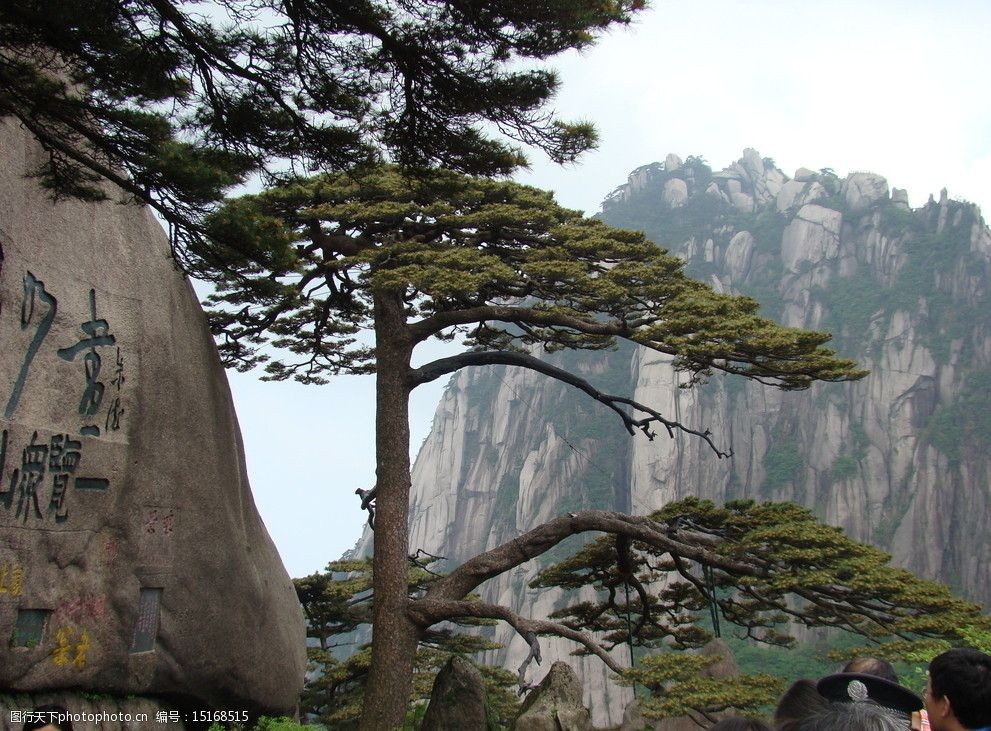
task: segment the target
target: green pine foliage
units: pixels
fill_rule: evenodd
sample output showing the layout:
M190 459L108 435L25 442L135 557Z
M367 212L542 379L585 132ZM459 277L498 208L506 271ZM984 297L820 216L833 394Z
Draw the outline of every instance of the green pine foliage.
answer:
M287 717L261 717L251 731L312 731L315 727L308 724L300 724Z
M890 555L846 537L840 529L822 524L807 510L794 504L739 501L719 507L710 502L691 498L671 504L651 516L681 547L664 548L635 541L627 545L612 536L600 538L566 560L546 569L531 584L532 588L594 589L598 599L570 606L555 615L568 626L593 632L607 648L626 644L641 649L638 665L623 673L622 681L650 690L643 704L645 713L658 717L688 714L706 717L730 707L757 714L780 693L782 680L762 673L712 681L702 671L716 659L690 652L711 640L715 617L724 631L772 646L792 647L787 623L839 629L870 644L852 648L849 639L837 640L847 655L869 654L910 660L953 645L968 644L987 636L990 618L981 614L981 607L952 596L946 587L890 565Z
M637 685L650 689L650 694L638 700L642 711L647 718L662 718L686 716L713 722L715 714L731 709L736 713L758 716L779 697L787 685L784 679L766 673L744 674L731 677L711 678L704 672L722 658L717 656L677 653L661 653L646 656L638 666L624 673L620 681L627 685Z
M218 249L225 265L214 272L219 293L211 298L213 326L228 364L248 370L269 357L259 348L267 343L299 356L295 361L281 358L266 365L268 377L320 384L328 374L372 372L374 353L355 336L374 325L372 301L375 292L398 291L406 303L406 319L439 323L431 333L442 337L466 329L468 346L481 350L517 349L538 345L544 350L611 348L618 337L670 353L695 382L715 370L742 374L788 389L805 388L814 380L848 380L865 374L822 346L828 335L783 327L759 316L757 302L747 297L723 295L683 274L681 263L636 232L613 228L555 204L551 193L513 183L478 179L443 170L413 179L392 165L286 183L261 194L232 200L209 219L209 231L216 242L237 241L237 245ZM506 317L515 327L472 312L507 300L526 301L527 318ZM608 323L601 329L589 317Z
M362 709L364 689L371 663L371 651L369 645L354 647L345 643L360 635L370 622L369 606L371 601L372 568L370 559L332 561L324 572L293 580L307 623L309 671L301 702L301 712L330 729L355 728ZM429 699L436 675L453 654L471 661L480 671L486 690L490 714L495 724L507 725L518 711L519 701L514 691L517 677L506 670L478 663L471 658L479 653L501 647L480 636L464 630L468 627L486 626L493 623L476 619L456 629L451 627L435 628L424 634L417 653L408 720L411 728L417 728L415 721ZM436 560L428 559L411 568L409 574L410 592L419 592L436 577L430 568Z
M303 723L299 723L288 717L275 717L261 716L254 723L230 722L221 723L216 721L210 725L207 731L320 731L322 727Z
M211 321L226 363L247 370L265 362L266 377L319 384L332 375L376 373L380 396L377 400L377 479L374 495L377 556L375 628L392 627L375 636L362 724L392 728L402 720L401 699L416 688L412 639L437 621L465 616L463 578L441 585L442 600L423 599L424 612L417 613L417 598L407 598L406 566L382 558L408 555L408 453L405 399L412 388L468 366L513 365L528 368L575 388L607 407L631 435L639 431L653 439L652 426L663 426L672 437L679 430L701 437L721 456L709 434L668 419L648 405L596 388L592 372L537 357L550 351L608 351L622 342L641 345L671 356L687 388L720 370L788 390L805 389L816 380L847 381L866 374L824 346L829 335L783 327L761 316L755 299L722 294L686 275L682 263L637 232L614 228L557 205L550 193L522 185L440 170L413 175L397 165L379 165L280 183L259 194L232 200L208 217L207 226L217 266L210 272L218 288L209 301ZM469 351L412 368L412 348L430 338L449 339L461 334ZM572 495L574 510L611 501L616 490L609 480L599 480L586 496ZM590 421L576 427L578 438L597 438L600 427ZM329 672L330 695L353 688ZM403 611L416 619L417 627L397 619ZM502 616L494 608L478 606L484 616ZM566 549L552 541L540 553ZM515 486L500 486L507 502ZM603 378L603 388L624 387ZM374 332L374 347L362 336Z
M588 122L562 120L544 107L560 83L554 73L535 64L568 49L585 49L605 28L626 23L645 5L641 0L556 0L539 4L370 0L297 0L293 2L218 0L205 3L164 0L22 0L0 4L0 116L12 116L41 143L49 157L38 173L53 193L100 201L108 195L102 181L111 180L139 201L152 205L172 227L179 253L200 237L203 217L227 190L257 174L266 184L305 171L340 170L387 157L407 169L441 166L477 174L505 174L526 163L522 145L543 150L555 161L571 161L596 143L595 131Z

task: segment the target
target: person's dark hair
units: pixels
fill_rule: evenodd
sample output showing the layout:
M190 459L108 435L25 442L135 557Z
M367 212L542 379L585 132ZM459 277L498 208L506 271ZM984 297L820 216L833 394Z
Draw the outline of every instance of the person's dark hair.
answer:
M55 704L45 704L37 707L33 710L34 717L23 724L23 731L35 731L46 727L52 725L61 731L74 731L71 720L68 720L69 711L63 706ZM66 720L58 720L60 717L66 717ZM39 719L37 714L41 714Z
M774 731L766 723L760 720L742 717L729 717L721 720L710 727L710 731Z
M870 701L845 703L831 703L828 707L796 725L797 731L906 731L908 722L895 713Z
M815 681L804 679L800 679L791 685L780 698L775 710L774 719L775 726L780 729L787 723L803 720L819 711L824 710L829 704L828 700L817 691Z
M949 697L950 707L957 720L966 728L978 728L991 725L991 656L977 650L966 648L956 648L943 653L932 660L929 666L930 691L933 696L938 698Z
M841 672L846 673L858 673L872 675L888 680L894 683L899 683L899 680L891 664L887 661L879 658L865 656L853 659L844 666Z

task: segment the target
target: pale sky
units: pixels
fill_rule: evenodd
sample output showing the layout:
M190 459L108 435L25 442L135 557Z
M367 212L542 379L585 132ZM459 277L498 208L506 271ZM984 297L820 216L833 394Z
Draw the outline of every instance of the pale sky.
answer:
M553 190L562 204L595 214L602 199L639 166L664 159L666 153L703 156L715 170L726 167L749 146L770 157L791 177L798 167L833 168L841 177L854 170L884 174L891 186L907 189L911 206L919 206L945 186L951 196L991 206L991 97L987 90L991 59L991 1L793 0L656 0L631 28L613 31L585 54L568 54L550 64L561 72L562 90L553 105L564 118L593 120L600 132L601 145L578 165L560 169L534 155L533 169L518 180ZM256 375L230 372L256 503L292 577L318 571L355 543L365 522L353 490L374 484L372 377L341 377L324 387L258 382ZM413 454L427 435L444 384L435 382L415 391L411 421Z

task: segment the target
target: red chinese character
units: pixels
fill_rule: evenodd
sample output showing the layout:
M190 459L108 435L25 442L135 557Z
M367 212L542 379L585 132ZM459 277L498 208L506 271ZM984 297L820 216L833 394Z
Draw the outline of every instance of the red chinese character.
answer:
M156 531L156 526L158 522L158 514L157 510L153 510L148 515L144 523L144 532L147 534L154 534Z

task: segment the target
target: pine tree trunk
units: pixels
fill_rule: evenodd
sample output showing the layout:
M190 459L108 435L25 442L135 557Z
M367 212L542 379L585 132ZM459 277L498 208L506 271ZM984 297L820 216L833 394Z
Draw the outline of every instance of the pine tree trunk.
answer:
M408 523L410 475L408 406L409 394L408 377L411 349L407 337L403 302L397 293L376 293L374 298L376 343L376 489L373 555L373 620L372 657L360 725L361 731L390 731L402 725L410 697L415 656L420 629L407 617Z

